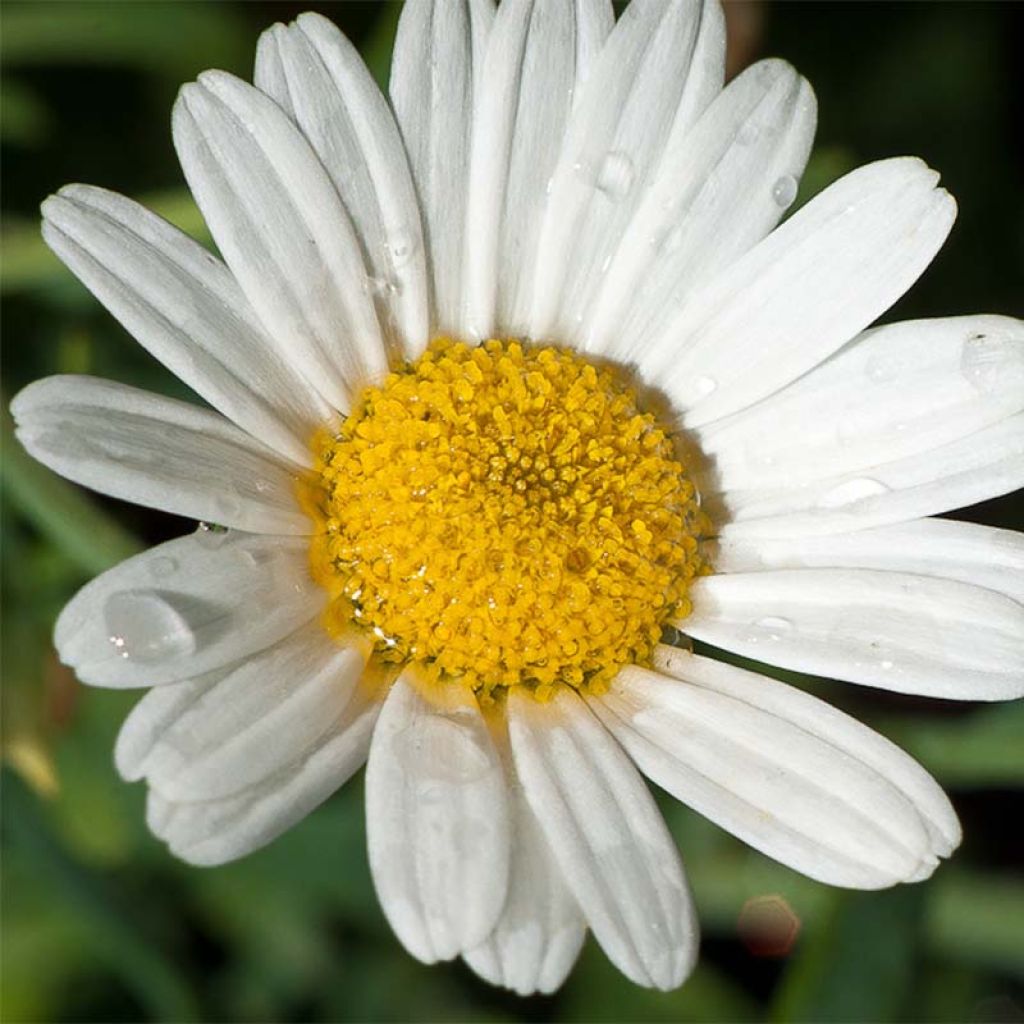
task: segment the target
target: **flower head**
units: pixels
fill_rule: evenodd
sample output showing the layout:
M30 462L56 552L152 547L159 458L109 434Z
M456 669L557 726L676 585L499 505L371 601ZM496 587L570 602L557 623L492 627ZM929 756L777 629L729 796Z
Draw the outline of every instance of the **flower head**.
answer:
M174 111L174 143L223 261L125 197L72 185L44 203L44 234L54 250L140 342L208 402L210 410L83 376L34 383L13 402L22 444L56 471L105 493L201 520L198 531L133 558L89 583L62 612L54 638L62 659L94 686L151 687L124 724L115 752L121 775L149 783L148 823L176 854L195 864L221 864L271 842L366 765L369 859L384 912L408 951L427 962L461 956L483 977L525 993L559 986L590 928L612 961L635 982L667 989L683 982L697 955L697 928L680 858L640 773L767 855L827 884L873 889L928 877L961 838L955 812L930 775L888 741L809 695L731 663L660 642L683 634L743 658L902 692L986 701L1024 692L1024 544L1017 535L930 516L1013 489L1024 480L1024 327L1008 317L976 316L869 327L921 274L951 229L956 206L920 160L886 160L850 173L776 228L796 194L816 124L811 88L783 61L761 61L723 88L723 18L716 3L634 0L617 22L601 0L410 0L402 14L388 103L343 35L317 14L269 29L260 41L254 86L216 71L183 88Z

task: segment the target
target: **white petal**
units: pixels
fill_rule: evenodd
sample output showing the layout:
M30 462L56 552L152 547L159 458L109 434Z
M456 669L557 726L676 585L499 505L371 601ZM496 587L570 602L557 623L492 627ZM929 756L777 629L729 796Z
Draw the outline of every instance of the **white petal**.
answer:
M174 140L186 177L222 254L279 350L293 359L297 369L337 408L345 409L353 392L365 383L382 377L387 369L385 350L369 292L366 272L355 233L327 173L295 125L281 109L262 92L224 72L205 72L196 83L183 87L173 112Z
M1024 413L1017 413L974 433L934 449L876 465L862 471L842 472L790 488L783 484L776 490L731 491L724 494L705 493L705 504L714 521L725 524L718 531L731 539L770 537L793 537L847 532L934 515L1011 492L1024 485Z
M722 573L752 572L767 569L819 568L861 568L894 571L955 580L998 591L1024 604L1024 534L965 522L943 519L919 519L911 522L841 534L785 538L720 539L711 557L715 570Z
M257 54L255 83L293 117L328 172L359 237L368 274L368 286L387 340L398 358L416 358L428 340L427 277L419 210L402 141L391 110L355 48L330 21L316 13L305 13L291 26L276 25L263 34Z
M144 347L215 408L253 436L300 465L310 464L309 438L330 418L330 408L274 348L230 272L216 257L174 227L127 198L99 188L71 184L43 202L43 236L52 249Z
M960 831L954 811L939 786L918 764L881 736L822 702L773 680L713 660L661 649L656 663L677 678L633 666L623 668L608 694L588 702L645 774L667 791L762 852L811 877L828 884L873 889L924 877L959 843Z
M339 722L324 736L319 744L290 766L253 787L225 799L177 804L162 797L157 790L150 790L147 802L147 823L154 834L167 842L172 854L198 866L219 865L243 856L271 842L318 806L348 780L365 762L380 703L357 691Z
M405 675L397 680L385 701L373 739L366 774L367 829L370 865L381 906L399 939L414 956L427 963L451 958L481 942L494 927L504 904L508 881L510 830L505 782L496 750L471 690L451 684L424 697Z
M494 9L492 0L412 0L404 5L394 49L389 93L406 148L421 207L432 280L431 330L436 333L466 334L463 301L463 265L465 214L474 92L484 72L484 56Z
M687 295L730 265L773 229L794 197L810 151L816 124L816 104L810 85L782 60L765 60L743 71L707 108L691 132L674 139L624 236L581 331L586 349L631 362L640 357Z
M638 356L644 377L666 392L691 429L734 412L775 392L827 358L880 315L911 286L941 247L955 218L955 203L947 193L935 188L938 175L916 158L897 158L862 167L836 182L708 285L687 298L648 351Z
M142 775L165 798L175 802L203 801L224 798L256 784L286 768L335 728L350 700L363 669L366 651L355 648L342 649L315 621L285 639L238 664L198 690L193 701L181 708L171 722L164 719L167 701L159 690L151 691L127 719L124 730L142 730L153 739L145 756L131 765L134 775ZM162 721L158 734L149 722L155 717ZM130 748L140 745L129 737L120 742ZM153 713L144 705L152 697L156 706Z
M975 316L905 322L867 331L834 357L785 390L734 416L697 432L701 452L713 462L716 490L773 491L784 481L786 489L844 473L869 472L875 466L925 452L967 436L1024 409L1024 322L1006 317Z
M538 251L530 336L578 340L583 317L594 303L620 239L648 185L657 172L663 153L687 132L721 88L724 71L724 23L718 3L680 3L675 0L643 0L628 6L615 26L576 104L551 189Z
M55 628L55 644L63 662L73 668L81 681L98 686L135 687L185 680L225 666L270 646L315 617L324 604L324 591L310 579L306 539L201 531L166 543L121 563L84 586L62 611Z
M668 990L681 984L695 963L698 942L696 921L677 850L646 787L618 745L574 693L563 687L549 703L542 704L518 688L511 690L508 701L509 727L515 763L530 806L538 819L565 878L596 937L613 963L635 983Z
M551 993L560 987L577 959L585 937L584 920L535 816L527 802L507 748L507 738L503 736L502 759L509 777L511 826L511 853L508 895L500 917L493 931L484 942L464 954L464 959L477 974L494 984L510 988L522 996L536 992Z
M561 148L565 128L577 91L613 22L611 6L603 0L514 0L501 5L489 37L486 68L473 118L465 247L467 321L470 333L477 338L526 334L528 329L539 232L547 199L546 188Z
M80 375L47 377L24 388L11 403L19 439L32 456L69 479L100 492L141 505L254 532L307 535L313 525L299 507L296 495L298 479L291 464L283 465L280 458L218 414L196 406L112 382Z
M691 590L694 608L682 627L693 637L739 654L798 671L904 692L951 699L998 700L1024 695L1024 606L999 593L955 581L903 573L856 569L797 569L710 576L696 581Z

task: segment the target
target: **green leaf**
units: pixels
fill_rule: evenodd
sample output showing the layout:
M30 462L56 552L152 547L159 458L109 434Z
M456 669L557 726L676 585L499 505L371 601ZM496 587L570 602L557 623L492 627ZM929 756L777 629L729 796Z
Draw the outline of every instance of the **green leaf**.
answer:
M108 968L123 978L143 1005L147 1006L153 1019L168 1021L189 1021L201 1019L190 989L174 970L171 958L165 956L127 911L116 903L105 880L70 855L59 843L40 812L39 805L16 776L6 775L4 781L4 824L14 850L31 861L34 874L45 879L51 900L60 902L72 916L87 922L96 953L106 961Z
M35 146L47 140L54 127L50 111L36 92L19 82L6 78L0 81L0 92L3 98L3 112L0 121L0 137L4 141L27 147Z
M254 41L234 12L220 4L190 3L139 3L126 8L119 4L78 2L54 6L48 3L6 4L0 41L0 57L7 68L56 63L119 65L162 74L177 82L208 66L219 66L229 70L246 71L250 65Z
M912 993L921 926L924 895L920 887L902 886L882 892L854 893L831 890L831 910L812 926L805 926L774 1003L771 1016L774 1021L801 1022L881 1021L903 1019L904 1008Z
M890 738L923 763L941 782L959 787L1024 786L1024 745L1020 742L1024 733L1024 702L986 707L952 720L929 719L923 716L884 720L875 724L879 731Z
M934 888L934 896L928 908L927 925L930 944L935 951L957 961L982 965L1024 977L1024 883L1019 878L950 870Z

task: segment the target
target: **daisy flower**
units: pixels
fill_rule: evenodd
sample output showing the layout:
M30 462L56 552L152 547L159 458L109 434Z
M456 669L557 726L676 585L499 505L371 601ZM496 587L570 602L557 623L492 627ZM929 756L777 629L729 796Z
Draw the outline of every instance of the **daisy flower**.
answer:
M760 851L825 884L870 889L927 878L961 840L954 809L927 771L882 737L798 689L683 646L683 636L743 659L906 693L975 701L1018 697L1024 689L1024 544L1008 532L931 516L1010 491L1024 482L1024 328L1013 318L974 316L870 326L924 271L954 223L955 203L919 159L888 159L849 173L784 222L810 151L816 114L812 89L786 62L762 60L723 88L724 20L716 3L634 0L617 21L601 0L410 0L402 13L387 99L343 35L315 13L267 30L258 47L254 86L216 70L183 87L172 115L176 150L221 259L123 196L75 184L43 203L49 245L136 338L208 403L195 406L82 375L46 378L14 400L21 443L51 469L106 494L202 521L197 531L130 559L86 585L58 618L56 648L88 685L150 688L124 723L115 753L122 776L148 782L148 825L183 860L209 866L248 854L297 822L365 764L369 861L382 908L402 944L426 963L461 956L480 976L523 993L554 990L568 974L589 928L614 964L638 984L670 989L684 981L697 956L697 928L682 863L642 775Z

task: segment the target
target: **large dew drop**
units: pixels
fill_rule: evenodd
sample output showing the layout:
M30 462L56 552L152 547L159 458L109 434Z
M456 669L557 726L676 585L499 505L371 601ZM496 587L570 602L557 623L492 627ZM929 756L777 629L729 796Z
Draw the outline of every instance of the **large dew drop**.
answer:
M147 665L182 657L193 653L196 647L195 635L183 616L157 591L137 590L116 593L107 598L103 610L109 641L119 655Z
M784 175L775 182L772 191L772 196L774 201L780 208L785 209L792 205L797 195L798 189L798 184L796 178L791 175Z

